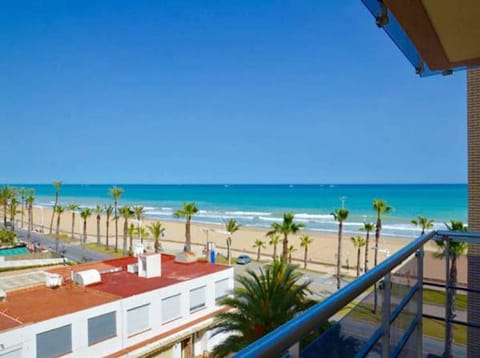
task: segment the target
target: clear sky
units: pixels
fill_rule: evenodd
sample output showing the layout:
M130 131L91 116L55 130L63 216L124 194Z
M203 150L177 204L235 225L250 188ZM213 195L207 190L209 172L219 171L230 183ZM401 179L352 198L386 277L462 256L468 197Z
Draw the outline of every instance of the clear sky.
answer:
M106 1L40 1L4 0L0 5L0 107L2 163L0 170L0 183L40 183L58 179L71 183L402 183L467 182L465 71L446 77L438 76L421 79L383 31L377 28L371 15L359 0L225 1Z

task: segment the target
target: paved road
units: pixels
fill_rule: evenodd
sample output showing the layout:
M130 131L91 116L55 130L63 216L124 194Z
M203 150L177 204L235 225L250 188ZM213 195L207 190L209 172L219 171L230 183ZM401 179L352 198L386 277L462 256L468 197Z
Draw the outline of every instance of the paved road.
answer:
M59 253L68 259L75 262L79 262L98 261L106 259L111 258L111 256L86 249L83 253L83 251L79 243L80 242L68 243L60 241L59 248ZM55 251L56 240L39 233L33 232L31 233L31 237L32 238L28 239L27 230L17 229L17 238L22 241L29 242L34 244L38 244L48 249L52 252L56 252Z

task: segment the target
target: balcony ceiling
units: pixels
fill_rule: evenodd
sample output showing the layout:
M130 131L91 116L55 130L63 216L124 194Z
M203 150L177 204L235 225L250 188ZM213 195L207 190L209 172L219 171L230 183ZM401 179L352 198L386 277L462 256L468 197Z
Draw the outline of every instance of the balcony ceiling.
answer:
M469 67L480 65L480 0L384 0L384 4L394 16L416 49L419 55L432 71L444 71L462 67Z

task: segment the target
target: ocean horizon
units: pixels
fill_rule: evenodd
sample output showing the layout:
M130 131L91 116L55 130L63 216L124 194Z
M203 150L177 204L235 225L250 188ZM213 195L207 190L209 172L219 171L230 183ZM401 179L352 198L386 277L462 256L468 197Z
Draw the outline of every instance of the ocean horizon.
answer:
M125 190L119 201L119 205L143 205L146 210L146 217L161 220L178 220L173 217L174 211L182 206L183 202L196 202L200 212L192 218L193 222L209 224L222 224L227 218L235 218L242 226L268 228L274 222L280 222L284 212L294 212L296 220L303 223L307 231L337 232L337 224L333 219L331 212L342 205L350 211L349 219L345 222L344 229L347 234L356 234L365 221L375 222L375 214L372 208L372 202L375 198L386 200L394 209L391 214L384 217L382 231L384 235L409 238L418 237L419 229L412 225L410 221L420 215L434 220L436 229L445 229L444 222L454 219L466 222L468 184L117 184ZM113 184L63 184L60 191L60 205L75 203L85 207L91 207L113 203L109 191ZM36 206L52 207L55 196L55 188L50 184L12 184L12 186L34 188L36 193Z

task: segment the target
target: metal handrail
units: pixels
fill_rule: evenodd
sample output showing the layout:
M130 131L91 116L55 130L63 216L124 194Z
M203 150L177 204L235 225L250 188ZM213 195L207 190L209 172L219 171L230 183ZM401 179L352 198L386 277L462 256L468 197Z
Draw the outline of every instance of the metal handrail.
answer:
M464 233L452 235L451 231L433 231L421 236L404 247L390 257L343 288L329 296L329 297L304 312L251 344L233 356L238 358L263 357L267 358L277 356L281 354L315 329L319 327L340 310L398 266L430 240L435 239L441 239L446 236L458 238L471 238Z

